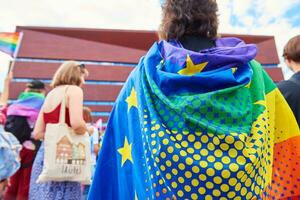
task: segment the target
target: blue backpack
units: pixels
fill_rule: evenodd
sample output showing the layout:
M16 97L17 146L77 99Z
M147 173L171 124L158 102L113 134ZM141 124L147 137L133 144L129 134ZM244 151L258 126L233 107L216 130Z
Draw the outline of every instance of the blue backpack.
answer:
M2 125L0 125L0 181L8 178L11 176L19 169L20 165L19 153L22 147L19 142L14 135L8 132L5 132Z

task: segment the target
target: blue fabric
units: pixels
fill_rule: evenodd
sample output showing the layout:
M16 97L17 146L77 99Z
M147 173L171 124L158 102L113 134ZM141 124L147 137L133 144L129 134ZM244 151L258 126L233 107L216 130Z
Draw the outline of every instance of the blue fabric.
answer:
M81 186L80 183L74 182L54 182L40 183L36 183L38 177L41 173L43 168L44 150L44 145L42 144L38 152L33 165L30 183L29 198L31 200L81 200L82 198Z
M239 85L244 84L249 82L252 75L248 62L256 56L257 50L255 45L247 44L238 39L232 38L224 38L216 41L217 47L197 52L182 49L176 41L167 42L163 41L157 44L154 44L143 61L141 62L145 67L145 72L150 79L153 79L165 95L177 94L183 92L205 93ZM195 74L194 76L182 76L176 72L186 67L186 58L189 55L193 62L198 64L209 61L207 65L203 70L202 73ZM231 69L234 67L238 68L236 76L232 76Z
M2 125L0 125L0 180L3 180L8 178L11 176L19 169L20 165L19 157L19 153L21 149L21 146L18 141L11 133L5 132Z
M201 98L196 99L196 108L209 99L212 92L225 90L229 93L248 84L252 76L252 70L248 63L256 56L256 47L252 45L247 45L238 39L230 38L216 41L217 47L199 52L193 52L179 47L176 41L163 41L154 44L145 57L141 59L138 65L129 77L117 99L108 122L104 139L97 163L95 175L91 187L88 200L139 199L172 199L175 192L170 189L171 180L167 180L171 172L167 165L172 165L172 153L175 148L175 143L163 136L169 134L171 130L184 132L196 131L196 125L202 128L201 131L213 131L207 120L213 117L195 116L202 120L193 121L188 114L190 105L184 105L180 98L194 99L194 95L206 94ZM187 67L187 62L188 55L195 65L208 62L206 66L202 71L191 76L178 74ZM166 166L159 166L157 159L166 161ZM183 198L191 199L191 196L184 196ZM234 74L232 68L236 68ZM166 155L167 151L172 152ZM209 110L205 113L213 112ZM247 113L239 113L245 115ZM170 159L168 163L166 159Z

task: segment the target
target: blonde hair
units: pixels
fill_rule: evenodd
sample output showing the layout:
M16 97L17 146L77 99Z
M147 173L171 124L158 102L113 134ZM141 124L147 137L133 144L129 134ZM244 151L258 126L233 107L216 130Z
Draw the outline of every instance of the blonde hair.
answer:
M51 83L50 86L54 88L61 85L75 85L80 86L82 83L82 76L84 75L88 75L88 73L87 68L86 70L83 64L82 66L79 62L73 61L65 61L58 69L55 73Z

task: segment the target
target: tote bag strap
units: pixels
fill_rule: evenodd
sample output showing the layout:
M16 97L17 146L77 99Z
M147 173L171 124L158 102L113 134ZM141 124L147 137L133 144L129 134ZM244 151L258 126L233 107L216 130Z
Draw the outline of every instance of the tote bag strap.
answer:
M64 96L61 103L60 113L59 118L59 122L60 124L64 124L66 123L65 120L66 104L66 97L67 97L66 93L69 86L67 86L64 91Z

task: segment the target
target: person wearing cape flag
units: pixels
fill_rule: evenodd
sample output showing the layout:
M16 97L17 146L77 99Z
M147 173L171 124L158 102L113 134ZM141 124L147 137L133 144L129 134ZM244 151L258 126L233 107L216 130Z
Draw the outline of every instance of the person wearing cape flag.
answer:
M246 44L238 38L217 38L218 23L217 14L217 4L215 0L167 0L163 5L163 16L160 32L161 41L155 43L141 60L127 80L116 101L109 119L93 182L90 191L88 199L206 199L275 199L296 198L300 193L300 131L292 112L276 86L258 62L254 60L257 50L256 45Z

